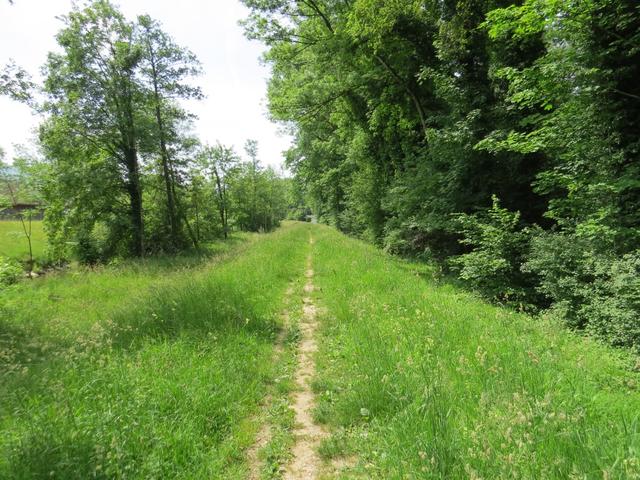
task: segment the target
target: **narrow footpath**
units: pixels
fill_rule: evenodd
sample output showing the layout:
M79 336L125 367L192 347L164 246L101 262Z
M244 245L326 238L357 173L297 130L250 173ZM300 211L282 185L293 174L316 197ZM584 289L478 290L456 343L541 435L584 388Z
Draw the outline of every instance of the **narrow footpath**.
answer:
M297 301L295 282L290 285L284 299L285 308L282 314L282 328L276 340L273 358L274 363L287 361L285 357L292 354L285 352L286 334L297 327L299 334L299 340L295 353L295 364L289 374L294 384L294 390L283 399L294 418L289 433L292 443L290 451L287 447L280 458L265 458L264 452L272 447L276 430L283 429L282 418L278 419L269 413L280 399L275 398L272 390L265 398L261 411L253 420L261 426L256 435L253 445L247 450L248 480L259 480L263 478L280 478L281 473L283 480L316 480L320 475L322 464L318 454L318 448L322 440L326 435L324 428L314 422L312 416L316 401L310 383L316 372L314 356L317 350L316 333L318 326L317 309L312 296L314 290L312 252L314 241L310 236L309 241L310 252L307 257L304 276L305 283L301 293L302 312L291 310ZM271 476L279 470L275 477Z
M317 477L321 469L321 463L318 453L318 446L326 434L323 428L313 421L312 414L315 407L315 398L309 383L315 375L316 368L314 359L314 355L317 350L316 333L318 325L317 316L317 310L311 295L314 290L312 256L311 252L307 258L306 283L304 287L303 308L303 315L300 324L301 338L298 353L298 363L295 375L295 379L297 387L292 407L295 413L296 425L294 431L295 443L292 449L292 459L284 474L284 480L313 480ZM310 236L310 243L313 247L313 238Z
M268 445L272 438L273 433L271 424L267 418L269 409L272 405L273 399L272 393L269 393L264 400L261 415L254 420L261 423L261 427L256 436L255 441L247 453L247 459L249 467L249 471L248 480L259 480L261 477L262 462L260 458L260 452ZM293 285L290 285L285 294L285 298L284 302L286 306L284 310L281 314L282 320L282 326L276 340L272 362L279 363L283 355L284 349L285 338L290 327L290 317L288 307L289 302L294 292Z

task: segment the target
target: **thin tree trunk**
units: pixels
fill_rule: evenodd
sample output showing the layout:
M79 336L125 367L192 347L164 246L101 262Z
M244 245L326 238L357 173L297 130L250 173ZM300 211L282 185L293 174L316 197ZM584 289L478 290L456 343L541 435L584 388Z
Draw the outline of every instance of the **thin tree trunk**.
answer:
M142 194L137 157L137 152L135 148L129 147L125 149L125 159L128 172L127 191L129 196L130 206L130 213L132 228L133 243L132 244L132 255L141 257L144 256L144 226L143 217Z
M199 242L200 239L200 232L199 213L198 203L196 200L195 205L195 209L196 233L196 237Z
M34 262L33 258L32 239L32 212L29 212L28 221L28 233L23 217L22 219L22 223L27 239L29 251L29 274L30 278L33 278L32 274Z
M182 216L186 226L189 236L192 241L194 248L197 249L199 248L199 233L196 235L193 230L190 223L187 218L185 214L183 212Z
M187 218L184 207L183 209L180 204L179 197L176 192L176 188L177 180L173 166L169 157L168 167L169 171L171 192L175 201L175 206L177 211L176 215L178 219L182 219L187 229L187 232L192 242L195 249L199 249L199 233L196 237L190 223Z
M127 174L126 189L129 197L130 207L129 213L131 224L132 243L130 248L133 256L143 257L145 253L142 189L138 160L136 142L137 144L134 116L133 93L131 83L133 73L129 70L128 75L121 76L119 80L120 90L116 96L119 118L119 131L121 138L123 161Z
M177 247L179 234L179 221L176 212L176 201L174 193L171 183L171 176L169 170L169 165L168 152L166 146L164 132L164 128L159 105L156 105L156 117L158 124L161 152L161 157L163 174L165 185L167 200L167 213L170 229L170 233L172 241L174 247Z
M252 167L252 188L251 209L252 223L252 227L255 231L259 231L256 212L257 204L257 184L256 186L257 180L256 178L257 174L257 167L256 160L257 159L253 158Z
M170 234L172 243L174 248L178 247L179 239L179 219L176 213L176 204L175 191L172 187L171 180L172 182L169 163L170 163L168 150L166 144L166 134L161 109L161 100L159 91L158 80L155 58L155 53L149 41L148 48L152 73L152 78L154 91L155 113L159 137L161 162L162 162L162 169L166 192L167 208L167 215L170 228Z
M214 164L213 170L217 186L218 202L219 213L223 230L224 239L226 240L228 237L227 225L226 220L226 204L224 192L222 188L220 176L217 169Z
M19 217L25 236L27 240L29 253L28 268L28 272L29 278L33 279L33 274L32 276L34 262L33 258L32 239L32 215L29 211L28 222L28 229L24 218L24 214L20 213ZM17 207L17 199L11 183L7 180L6 182L11 200L13 208Z

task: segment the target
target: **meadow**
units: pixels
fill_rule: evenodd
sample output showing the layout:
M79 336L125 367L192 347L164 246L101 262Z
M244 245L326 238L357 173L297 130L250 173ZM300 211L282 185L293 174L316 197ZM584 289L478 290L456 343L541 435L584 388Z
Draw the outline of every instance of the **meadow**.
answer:
M429 265L398 259L322 225L287 223L274 233L248 235L213 246L211 255L158 258L125 262L120 265L75 270L20 282L0 294L0 478L166 478L281 479L292 459L297 437L292 411L297 388L293 385L306 264L312 265L314 288L307 291L318 311L316 374L311 380L313 418L326 432L317 450L324 464L316 478L389 479L513 478L544 479L638 478L640 474L640 400L637 358L571 332L552 318L535 318L489 304L437 277ZM256 440L265 422L270 436ZM252 468L252 457L258 458L262 465ZM282 310L291 311L285 323Z
M27 261L29 257L29 252L28 243L20 220L0 220L0 257L6 257L21 262ZM33 220L31 223L32 245L34 258L37 261L45 259L46 253L46 237L41 220Z
M1 293L0 320L0 478L243 478L245 471L242 452L251 441L255 426L246 421L261 399L274 367L270 362L284 292L290 280L303 270L307 233L301 226L290 226L268 236L245 238L199 263L167 259L134 262L117 267L72 272L24 282Z

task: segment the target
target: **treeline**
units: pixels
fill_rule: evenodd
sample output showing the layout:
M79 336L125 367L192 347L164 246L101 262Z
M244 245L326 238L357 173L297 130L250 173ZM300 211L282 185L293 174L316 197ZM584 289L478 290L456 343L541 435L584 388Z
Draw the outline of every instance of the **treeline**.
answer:
M529 310L550 308L571 326L585 330L617 345L640 348L640 8L635 0L570 1L540 0L357 0L345 1L243 0L252 12L245 25L248 36L263 40L269 47L266 57L273 67L268 103L273 117L291 126L297 139L287 158L298 185L321 220L369 240L391 252L433 259L489 298Z
M5 69L1 92L29 103L47 116L38 133L43 159L19 162L22 177L34 180L45 207L45 223L53 259L62 259L74 253L82 260L91 263L119 256L139 256L161 252L176 252L228 234L230 230L268 231L277 226L287 213L289 181L259 163L257 142L247 141L246 150L249 160L244 162L230 147L203 145L190 129L193 115L181 107L181 100L202 99L203 93L192 81L201 73L200 63L193 53L179 45L149 16L140 16L134 21L127 20L109 1L97 0L82 8L76 7L63 18L64 26L56 37L59 48L49 54L44 69L44 86L34 85L24 71L12 65Z

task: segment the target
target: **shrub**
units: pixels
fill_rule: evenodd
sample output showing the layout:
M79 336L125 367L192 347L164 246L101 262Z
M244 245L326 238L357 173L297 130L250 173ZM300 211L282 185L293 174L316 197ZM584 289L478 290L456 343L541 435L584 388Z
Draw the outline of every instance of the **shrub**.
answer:
M23 270L18 263L13 260L5 257L0 257L0 288L6 286L16 283L22 274L23 274Z
M529 259L523 266L523 270L536 273L540 279L538 290L552 299L554 303L552 310L571 327L582 329L613 345L631 347L640 350L640 267L640 250L621 256L596 248L592 242L581 235L564 233L544 233L532 239Z
M584 239L573 234L552 232L540 232L531 239L530 249L527 260L522 267L522 271L536 274L540 280L536 290L553 301L553 310L570 326L576 328L584 328L586 324L585 318L579 315L580 310L587 302L590 295L590 286L594 279L593 258L589 244Z
M601 338L613 345L631 347L640 350L640 250L617 259L603 258L594 263L595 271L595 279L589 290L589 299L578 314L585 319L588 331Z
M529 257L522 270L535 273L540 280L538 291L549 297L553 302L552 311L571 327L585 330L612 345L630 347L640 351L640 250L619 256L612 250L604 250L600 243L578 232L574 233L545 232L532 239Z
M510 303L530 302L533 290L533 276L520 270L521 265L527 252L532 230L522 227L519 212L514 212L501 208L497 196L492 196L493 203L491 208L477 214L457 214L455 217L458 233L462 235L461 244L470 248L470 252L454 257L451 261L452 266L458 270L459 277L485 296L493 300Z
M101 255L95 239L92 235L84 232L78 236L76 248L76 255L79 261L84 264L93 265L100 261Z

